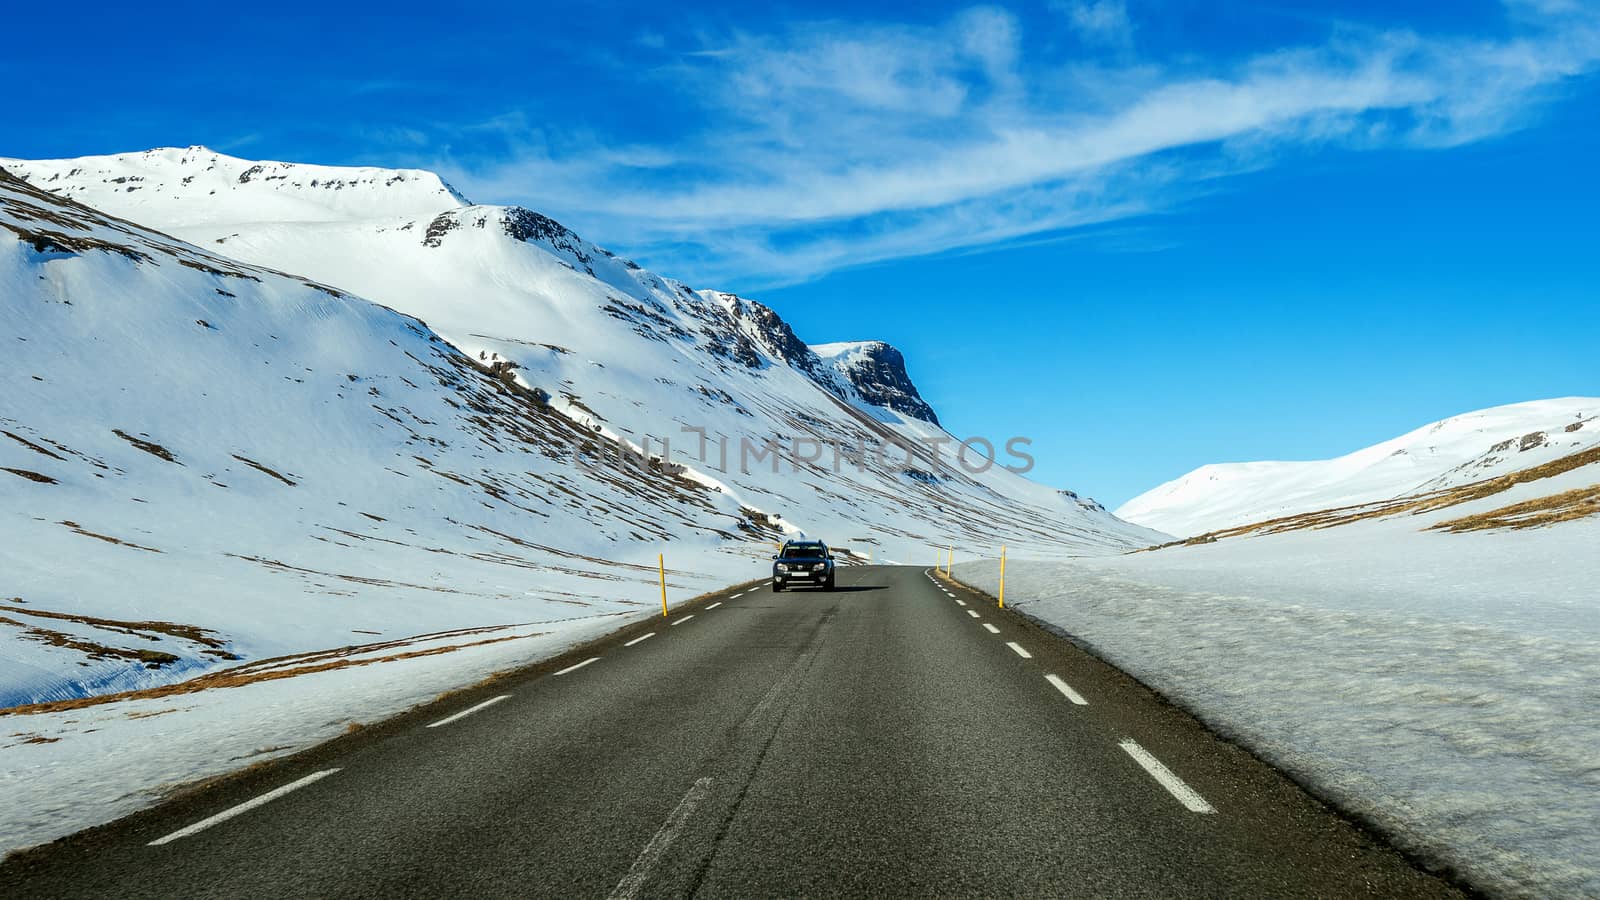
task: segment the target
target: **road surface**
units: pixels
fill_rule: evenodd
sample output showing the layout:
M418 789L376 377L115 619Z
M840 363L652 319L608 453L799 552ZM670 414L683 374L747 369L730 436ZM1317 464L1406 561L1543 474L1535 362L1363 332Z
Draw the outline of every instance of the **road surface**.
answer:
M111 824L8 859L0 868L0 897L248 897L1275 896L1452 896L1457 892L1320 805L1273 769L1224 742L1123 674L983 598L912 567L841 567L837 592L774 592L766 585L733 589L536 667Z

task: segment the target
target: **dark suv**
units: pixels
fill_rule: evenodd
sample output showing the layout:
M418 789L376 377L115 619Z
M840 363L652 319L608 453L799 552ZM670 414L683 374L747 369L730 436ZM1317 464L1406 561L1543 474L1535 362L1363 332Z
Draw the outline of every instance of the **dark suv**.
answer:
M822 587L831 591L835 586L835 574L834 557L822 541L789 541L784 544L779 554L773 557L774 561L772 572L774 592L781 591L790 585L805 584Z

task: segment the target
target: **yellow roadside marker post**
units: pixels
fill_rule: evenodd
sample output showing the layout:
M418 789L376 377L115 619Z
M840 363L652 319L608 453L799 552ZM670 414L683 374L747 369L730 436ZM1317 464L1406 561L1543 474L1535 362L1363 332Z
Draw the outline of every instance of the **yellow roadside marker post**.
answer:
M660 580L661 592L662 613L664 617L668 616L667 593L664 569L664 554L658 554L658 568Z
M947 578L951 577L953 562L953 546L948 548L948 555L945 570L945 574Z
M1003 544L1000 560L998 603L999 608L1004 608L1006 554L1006 549Z

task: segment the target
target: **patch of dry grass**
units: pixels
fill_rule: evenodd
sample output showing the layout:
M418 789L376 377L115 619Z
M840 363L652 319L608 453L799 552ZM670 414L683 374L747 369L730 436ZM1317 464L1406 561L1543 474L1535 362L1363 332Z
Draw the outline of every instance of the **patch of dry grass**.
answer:
M112 429L113 433L136 448L166 461L181 465L170 450L156 443L129 434L119 429Z
M38 444L28 440L10 431L6 430L0 429L0 435L3 435L40 454L62 461L66 461L65 458Z
M30 470L7 467L0 467L0 470L2 470L38 483L47 484L58 484L57 479L47 475Z
M1525 529L1576 520L1600 513L1600 485L1589 486L1502 507L1482 513L1437 523L1429 528L1455 533L1506 528Z
M232 454L233 458L265 474L278 480L291 487L296 486L297 482L261 463L237 454Z
M153 669L178 661L180 657L171 653L146 649L132 649L112 646L70 635L66 633L38 626L28 625L10 617L0 616L0 624L13 626L20 629L23 638L79 652L92 660L121 659L139 663Z
M349 658L352 654L370 651L376 647L389 647L427 638L431 635L376 645L356 646L323 653L268 659L246 666L200 676L186 681L144 689L65 700L36 703L0 709L0 716L38 714L78 709L131 699L148 699L194 693L215 688L229 688L322 672L438 655L469 648L534 637L542 633L498 637L358 659ZM492 628L464 629L457 633L493 630Z
M197 643L210 648L222 648L227 640L215 636L216 632L193 625L153 620L129 621L52 611L39 608L0 604L0 611L9 612L27 616L73 622L123 634L154 640L147 632L153 632ZM222 657L229 659L238 658L229 654ZM21 598L13 598L13 602L21 602Z
M64 520L57 524L70 528L74 533L116 545L153 553L163 553L158 549L123 540L112 536L86 530L77 523L70 520Z

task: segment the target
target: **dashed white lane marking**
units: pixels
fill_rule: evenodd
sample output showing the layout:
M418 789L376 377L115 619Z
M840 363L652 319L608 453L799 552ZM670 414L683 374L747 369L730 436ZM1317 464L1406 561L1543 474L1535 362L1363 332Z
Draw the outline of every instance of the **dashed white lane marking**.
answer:
M1158 782L1181 803L1193 813L1210 814L1216 811L1208 802L1157 759L1133 740L1126 739L1119 742L1119 746L1127 753Z
M717 608L722 605L721 601L707 605L706 609L709 610Z
M509 698L511 695L502 695L490 699L467 709L430 724L425 727L434 728L449 724Z
M696 781L641 852L630 869L609 895L609 900L628 900L639 895L653 870L678 836L697 807L710 791L713 779L706 777Z
M999 629L993 625L989 623L982 623L984 628L992 634L999 634Z
M599 657L588 659L559 671L553 674L556 676L560 676L568 674L599 660Z
M651 632L629 641L622 646L626 647L630 647L642 642L652 637L657 633Z
M672 627L694 618L694 614L688 614L669 623Z
M1077 705L1088 705L1087 701L1069 685L1059 677L1053 674L1049 674L1045 676L1046 680L1073 703Z
M968 609L967 612L968 615L973 618L980 618L980 614L976 611Z
M966 603L962 600L958 598L954 598L956 603L961 606L965 607Z
M1008 642L1006 645L1021 657L1026 659L1032 658L1032 654L1015 642Z
M339 767L313 773L289 784L280 787L260 796L150 842L147 846L159 846L192 835L240 815L340 771Z

